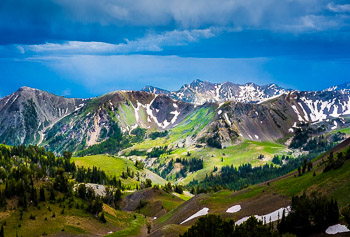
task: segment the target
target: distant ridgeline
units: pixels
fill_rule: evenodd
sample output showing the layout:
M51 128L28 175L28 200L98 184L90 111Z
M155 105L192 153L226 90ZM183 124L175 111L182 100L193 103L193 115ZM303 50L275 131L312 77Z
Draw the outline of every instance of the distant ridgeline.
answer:
M311 150L324 145L313 137L332 134L349 127L349 120L345 118L350 112L350 88L334 87L321 91L294 91L285 89L273 84L262 86L251 83L240 85L232 83L213 83L196 80L190 84L182 86L179 91L171 92L152 87L145 88L141 91L116 91L92 99L71 99L57 96L41 90L24 87L10 95L0 99L0 141L10 145L40 145L57 154L67 150L80 155L110 153L116 153L146 139L152 140L167 139L172 142L158 146L170 145L172 149L184 141L193 146L207 146L217 148L225 148L243 140L282 142L293 136L289 148Z

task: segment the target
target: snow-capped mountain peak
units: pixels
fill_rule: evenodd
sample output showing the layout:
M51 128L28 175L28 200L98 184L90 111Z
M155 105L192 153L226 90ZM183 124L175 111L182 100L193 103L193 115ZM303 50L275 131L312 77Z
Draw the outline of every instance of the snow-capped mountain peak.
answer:
M151 92L157 94L165 94L175 99L196 104L198 105L203 104L207 102L211 102L220 103L226 101L232 101L248 103L255 103L263 101L274 96L283 94L289 91L289 90L280 87L275 84L271 84L260 86L254 83L250 82L243 85L236 84L231 82L217 83L213 83L196 79L192 83L183 85L178 91L174 91L170 92L165 90L153 87L145 87L143 91Z

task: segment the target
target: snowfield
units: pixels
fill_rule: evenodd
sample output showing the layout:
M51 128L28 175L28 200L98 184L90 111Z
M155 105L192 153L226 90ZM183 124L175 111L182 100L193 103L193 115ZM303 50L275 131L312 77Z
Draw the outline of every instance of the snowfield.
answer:
M231 207L226 210L227 213L235 213L241 210L241 206L239 205L235 205Z
M197 217L207 215L209 211L209 208L205 208L207 207L204 208L191 216L179 224L182 224Z
M290 210L290 206L289 206L285 208L281 208L275 211L265 215L260 216L258 215L254 215L254 217L261 221L265 222L263 223L268 223L272 222L277 221L277 220L282 218L283 210L285 210L285 216L287 216L291 209ZM236 222L235 224L238 225L242 224L244 222L250 218L248 217L244 217Z
M350 231L345 225L337 224L336 225L330 226L327 228L325 232L328 234L333 235L339 233L350 232Z

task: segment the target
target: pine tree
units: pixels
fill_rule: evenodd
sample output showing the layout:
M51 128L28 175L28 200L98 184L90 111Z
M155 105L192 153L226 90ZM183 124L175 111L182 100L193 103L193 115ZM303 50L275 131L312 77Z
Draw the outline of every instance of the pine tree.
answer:
M41 202L45 202L46 200L45 195L45 191L43 187L41 185L40 190L40 200Z
M100 216L100 221L104 223L106 223L107 222L104 215L104 212L102 212Z
M51 188L50 193L50 199L51 201L55 201L55 193L53 189L54 188Z
M2 224L0 231L0 237L4 237L4 228Z
M37 193L37 191L34 187L33 185L31 188L30 196L30 200L31 199L35 206L37 206L38 202Z

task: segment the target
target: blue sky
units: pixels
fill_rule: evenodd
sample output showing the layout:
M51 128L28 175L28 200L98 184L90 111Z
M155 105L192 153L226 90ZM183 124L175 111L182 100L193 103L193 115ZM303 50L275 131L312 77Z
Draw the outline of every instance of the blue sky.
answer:
M175 91L183 84L197 79L219 82L229 81L239 83L254 82L258 84L275 83L284 87L302 90L319 90L334 85L350 81L350 1L312 0L224 0L217 1L201 0L137 0L131 1L119 0L0 0L0 80L2 84L0 88L0 97L7 95L24 85L49 91L56 94L71 97L91 97L115 90L124 89L137 90L148 84Z

